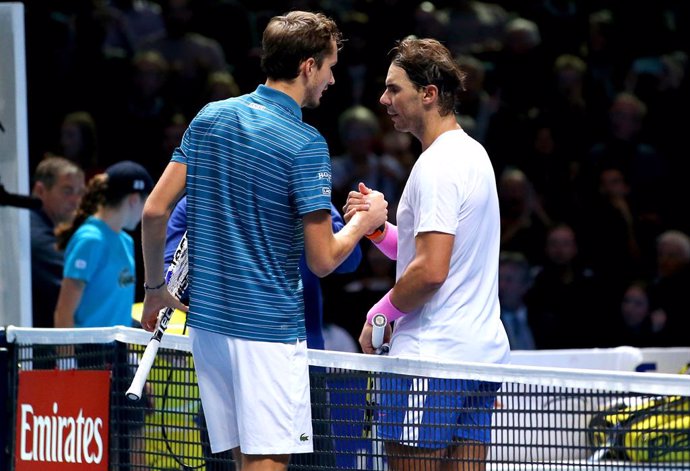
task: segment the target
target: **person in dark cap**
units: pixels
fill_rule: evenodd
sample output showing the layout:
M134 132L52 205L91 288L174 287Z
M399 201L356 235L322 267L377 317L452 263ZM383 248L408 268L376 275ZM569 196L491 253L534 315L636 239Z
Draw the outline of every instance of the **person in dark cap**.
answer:
M141 165L130 161L122 161L108 167L104 173L96 175L90 180L73 223L57 228L58 248L65 250L64 276L55 313L55 327L105 327L119 325L131 325L131 310L135 293L135 259L133 238L122 229L133 230L139 224L144 203L153 186L153 179Z
M65 252L63 277L54 317L56 328L132 326L131 312L134 301L136 278L134 240L125 230L133 230L140 222L144 203L153 187L153 180L143 166L131 161L121 161L107 168L105 172L91 177L73 223L57 227L57 247ZM113 378L113 390L122 389L122 394L113 394L114 398L124 397L124 391L129 383L127 359L127 352L109 344L96 349L91 345L90 356L83 356L81 351L69 345L60 350L58 366L62 368L103 368L114 365ZM118 469L130 469L145 465L143 430L145 402L143 398L141 406L117 419L117 425L125 428L117 433L126 442L119 445L123 452L116 457Z

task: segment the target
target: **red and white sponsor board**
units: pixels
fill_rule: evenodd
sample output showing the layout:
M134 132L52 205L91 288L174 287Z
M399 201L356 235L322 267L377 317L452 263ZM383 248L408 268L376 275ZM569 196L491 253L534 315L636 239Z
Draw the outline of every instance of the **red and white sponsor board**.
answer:
M20 371L16 418L15 471L108 470L108 441L110 371L47 370L43 371Z

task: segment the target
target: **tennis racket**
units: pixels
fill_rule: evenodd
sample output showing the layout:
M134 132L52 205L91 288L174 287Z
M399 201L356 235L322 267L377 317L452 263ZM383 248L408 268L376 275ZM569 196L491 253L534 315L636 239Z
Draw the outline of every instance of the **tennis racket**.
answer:
M173 313L175 309L167 307L160 310L155 330L147 345L129 389L125 393L128 399L135 401L141 399L142 391L158 351L162 337L166 330ZM179 299L184 293L188 286L188 258L187 233L185 232L182 237L174 254L173 259L169 267L166 275L168 291Z
M362 434L362 438L371 438L374 418L374 410L377 404L376 399L373 392L377 390L377 381L373 373L369 372L367 380L367 386L365 398L365 402L366 406L365 410ZM372 345L378 355L389 353L389 344L383 342L387 321L385 314L376 314L372 319Z

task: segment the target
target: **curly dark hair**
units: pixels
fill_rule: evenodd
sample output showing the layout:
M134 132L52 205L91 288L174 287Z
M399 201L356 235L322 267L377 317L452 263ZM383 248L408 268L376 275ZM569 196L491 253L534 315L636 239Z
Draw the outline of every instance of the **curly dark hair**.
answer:
M435 85L439 91L439 112L443 116L456 112L459 104L459 93L464 91L465 74L452 56L449 50L437 40L430 39L407 38L398 42L389 54L392 64L405 70L410 80L416 87L420 88L430 85Z

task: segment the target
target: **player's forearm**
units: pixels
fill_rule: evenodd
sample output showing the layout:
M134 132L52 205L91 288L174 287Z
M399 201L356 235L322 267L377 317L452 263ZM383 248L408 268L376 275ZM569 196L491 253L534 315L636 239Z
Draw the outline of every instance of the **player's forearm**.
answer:
M147 213L145 209L142 221L142 248L145 276L145 282L147 286L157 286L164 278L163 267L164 269L164 252L168 214Z
M359 221L353 220L347 224L337 233L332 235L325 245L324 244L318 252L313 254L307 254L307 262L311 271L318 276L322 277L326 276L335 270L353 251L361 239L367 232L368 228Z

